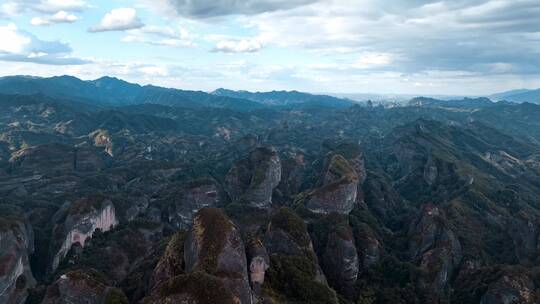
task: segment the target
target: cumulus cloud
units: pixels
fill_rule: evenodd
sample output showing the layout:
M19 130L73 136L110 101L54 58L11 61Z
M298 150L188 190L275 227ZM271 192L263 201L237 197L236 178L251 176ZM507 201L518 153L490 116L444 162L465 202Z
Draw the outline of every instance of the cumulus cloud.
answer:
M65 11L60 11L55 14L51 16L43 17L36 17L31 19L31 24L35 26L43 26L60 23L73 23L78 20L78 17Z
M218 41L213 51L215 52L232 53L249 53L258 52L262 47L261 43L255 39L240 39L238 40L224 40Z
M5 26L0 26L0 41L4 41L0 45L0 60L5 61L28 62L57 65L75 65L87 63L87 61L81 59L70 57L72 50L69 45L58 41L46 41L38 39L37 37L25 31L20 30L15 24L12 23Z
M137 11L132 8L118 8L110 11L104 16L99 24L90 28L89 32L119 31L123 31L128 30L142 28L144 25L137 15Z
M204 18L217 17L229 15L253 15L263 13L289 9L316 2L319 0L199 0L195 1L191 0L158 0L159 3L168 9L173 11L178 15L190 18Z

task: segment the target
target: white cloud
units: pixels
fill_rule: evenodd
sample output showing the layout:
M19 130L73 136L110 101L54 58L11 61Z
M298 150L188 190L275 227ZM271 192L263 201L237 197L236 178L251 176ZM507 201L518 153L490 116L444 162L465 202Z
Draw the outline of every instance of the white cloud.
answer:
M145 26L141 28L128 31L128 35L122 38L122 42L132 43L133 42L142 43L159 46L184 47L196 47L197 45L194 41L195 35L191 34L187 29L181 27L177 29L167 26L162 27L156 26Z
M52 14L62 11L73 12L78 11L82 11L89 7L86 1L80 0L3 0L0 6L0 15L11 16L15 16L27 11L31 11L43 13Z
M390 64L393 60L393 55L388 53L364 52L360 58L353 63L353 67L361 69L377 67L385 66Z
M55 14L51 16L45 17L36 17L32 19L31 20L31 24L35 26L41 26L54 24L61 23L73 23L78 20L78 17L65 11L60 11Z
M89 29L90 32L118 31L122 31L134 29L142 28L144 25L137 15L137 11L132 8L119 8L112 10L105 15L99 24Z
M232 53L249 53L258 52L262 47L261 43L255 39L241 39L237 40L224 40L217 42L217 43L213 51L217 52Z
M30 62L45 64L61 65L80 64L88 62L81 59L70 57L72 50L69 45L58 41L46 41L38 39L37 37L25 31L20 30L15 24L11 23L5 26L0 26L0 39L3 43L0 44L0 60L5 61Z

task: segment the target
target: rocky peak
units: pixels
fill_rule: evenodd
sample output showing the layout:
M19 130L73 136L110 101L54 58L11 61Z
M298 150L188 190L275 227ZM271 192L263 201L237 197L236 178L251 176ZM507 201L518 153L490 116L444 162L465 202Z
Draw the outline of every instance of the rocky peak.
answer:
M272 202L272 195L274 188L276 188L281 180L281 163L277 152L274 148L259 147L252 151L248 157L239 161L232 167L227 176L225 181L227 190L233 201L245 201L253 207L264 208L268 208Z
M333 154L327 160L326 165L321 178L321 186L308 194L306 206L312 212L317 213L328 214L334 212L342 214L347 214L351 212L354 207L357 197L359 181L358 175L349 162L342 156L338 154Z
M171 204L169 212L169 222L177 228L185 229L190 226L196 213L203 208L211 207L218 207L222 202L222 192L217 182L214 179L208 178L190 182L185 185L178 191L174 193L173 203Z
M185 242L184 248L185 270L189 273L200 271L219 278L225 286L229 288L234 296L239 299L239 303L251 303L252 296L247 271L247 261L244 244L241 238L240 231L230 219L220 209L208 208L201 209L194 219L192 228L189 232Z
M462 250L461 245L457 237L451 229L447 226L444 212L437 206L433 204L426 204L423 207L417 219L413 223L409 231L409 252L411 257L419 266L424 272L419 277L417 282L418 288L422 291L425 301L432 302L444 301L449 295L449 283L452 276L459 266L462 258Z
M291 297L300 303L338 303L335 292L328 286L326 278L321 268L305 223L295 212L288 208L284 207L278 210L274 215L266 231L264 243L267 250L270 255L270 267L267 273L268 286L276 293ZM282 285L282 281L288 281L288 288ZM308 285L312 290L300 287Z
M357 279L359 271L359 258L352 230L350 226L345 222L336 223L331 227L326 245L322 258L323 270L331 286L346 296L352 296L353 287Z

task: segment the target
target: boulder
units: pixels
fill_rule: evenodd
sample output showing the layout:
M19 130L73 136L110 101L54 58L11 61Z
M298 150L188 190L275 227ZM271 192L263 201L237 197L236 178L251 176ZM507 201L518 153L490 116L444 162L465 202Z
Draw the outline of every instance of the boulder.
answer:
M252 151L247 158L239 161L233 166L226 177L225 183L227 191L233 201L247 201L251 206L261 208L268 208L272 202L272 195L273 191L279 184L281 180L281 164L280 159L276 150L272 148L259 147Z

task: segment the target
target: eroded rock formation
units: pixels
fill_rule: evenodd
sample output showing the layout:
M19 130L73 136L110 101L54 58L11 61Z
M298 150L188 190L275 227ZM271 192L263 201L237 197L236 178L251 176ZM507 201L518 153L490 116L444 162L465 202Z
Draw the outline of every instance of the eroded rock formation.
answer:
M98 229L104 232L108 231L118 224L113 203L106 197L100 195L96 195L87 198L81 199L68 206L65 210L61 210L60 221L55 227L53 233L56 240L60 245L57 247L53 247L54 252L54 256L52 264L52 270L55 270L74 244L79 243L83 248L87 239L91 238L94 232Z
M342 214L347 214L351 212L354 207L357 197L359 180L358 175L349 162L342 155L336 154L329 157L322 176L321 186L308 194L309 197L306 204L307 208L314 213L327 214L334 212Z
M281 164L280 159L275 149L263 147L259 147L250 153L248 158L238 161L230 170L226 178L226 184L227 190L233 201L244 201L253 207L264 208L268 208L272 201L272 192L278 185L281 179Z
M23 303L28 295L28 289L33 287L36 283L31 271L29 261L29 255L34 251L34 240L32 228L28 222L20 212L11 208L0 206L0 303L15 304Z

